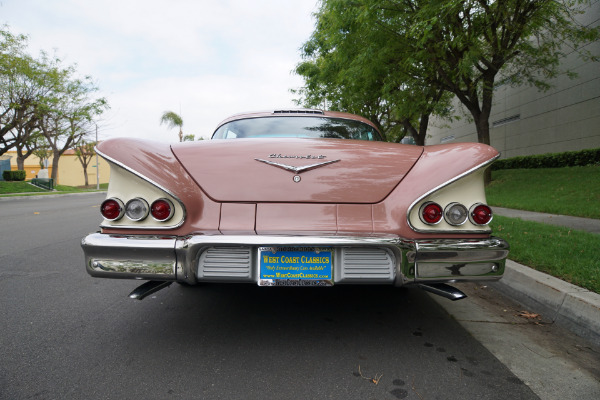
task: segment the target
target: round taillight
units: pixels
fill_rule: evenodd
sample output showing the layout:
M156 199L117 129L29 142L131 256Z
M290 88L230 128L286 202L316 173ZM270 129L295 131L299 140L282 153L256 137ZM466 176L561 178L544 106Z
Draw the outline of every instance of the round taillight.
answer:
M463 205L459 203L454 202L447 205L444 210L444 218L448 224L455 226L459 226L465 223L468 217L468 212L467 208Z
M149 208L148 204L144 199L140 198L135 198L129 201L128 201L125 207L125 213L128 218L133 221L140 221L146 218L149 212Z
M442 207L438 204L433 202L426 202L421 206L419 215L421 220L425 223L431 225L437 224L441 221L443 213Z
M155 220L160 221L167 221L173 216L174 212L174 208L172 203L168 199L159 199L153 202L150 209L150 213Z
M486 225L490 223L493 216L492 211L490 207L484 204L480 203L473 205L469 211L469 218L472 223L476 225Z
M115 221L119 219L123 216L124 212L124 207L122 202L118 199L114 198L111 198L104 201L101 205L100 209L102 216L106 219L110 221Z

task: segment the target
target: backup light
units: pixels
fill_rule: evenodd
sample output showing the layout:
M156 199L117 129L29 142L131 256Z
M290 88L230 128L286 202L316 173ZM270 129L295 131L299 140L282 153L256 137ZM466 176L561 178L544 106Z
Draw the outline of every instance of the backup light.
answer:
M444 217L447 223L454 226L459 226L465 223L468 217L468 212L467 208L463 205L459 203L454 202L447 205L444 211Z
M104 201L101 205L100 209L102 216L106 219L110 221L114 221L119 220L123 216L124 212L124 207L122 201L116 198L109 198Z
M130 220L135 221L140 221L146 218L149 212L149 208L148 204L144 199L140 198L135 198L129 201L128 201L125 207L125 213Z
M432 202L427 202L422 205L420 209L419 216L422 222L426 224L431 225L437 224L441 221L443 214L442 208L439 204Z

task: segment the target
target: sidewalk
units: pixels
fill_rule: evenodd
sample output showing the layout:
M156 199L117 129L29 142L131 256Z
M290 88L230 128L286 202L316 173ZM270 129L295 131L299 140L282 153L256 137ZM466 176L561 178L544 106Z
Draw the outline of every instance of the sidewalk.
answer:
M600 346L600 294L581 288L512 261L508 259L504 276L501 280L493 284L495 288L556 323L589 340L596 345ZM556 215L493 207L493 211L496 215L519 218L527 220L568 227L574 229L600 234L600 220Z

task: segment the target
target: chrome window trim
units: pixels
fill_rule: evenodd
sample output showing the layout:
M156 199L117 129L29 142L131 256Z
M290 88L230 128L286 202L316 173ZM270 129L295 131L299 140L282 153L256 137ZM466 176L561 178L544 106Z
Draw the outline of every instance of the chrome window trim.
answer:
M175 225L163 226L149 227L130 225L115 226L100 224L99 227L109 229L129 229L152 230L169 230L176 229L183 225L187 216L187 212L184 203L172 192L161 185L155 182L151 179L111 157L103 153L96 148L95 149L96 153L109 162L131 173L154 186L164 192L168 194L176 200L182 208L183 215L181 221Z
M335 119L359 122L371 128L376 132L378 136L378 140L363 140L366 142L385 142L383 135L377 128L363 121L343 116L330 116L322 114L309 114L311 113L304 114L300 113L296 114L279 114L272 112L271 115L249 115L242 118L230 120L218 126L213 132L211 136L210 140L225 140L223 139L215 139L214 137L217 131L223 126L232 122L240 121L250 119L268 118L297 117L308 117L326 119ZM358 139L341 139L344 140L360 140ZM327 139L333 139L332 137Z
M414 207L421 201L433 193L445 187L482 168L484 168L494 162L501 155L499 154L492 158L482 163L443 183L430 190L412 202L407 211L406 217L408 226L416 232L423 233L487 233L491 233L491 229L479 230L465 230L457 231L443 230L435 231L418 229L410 222L410 215Z

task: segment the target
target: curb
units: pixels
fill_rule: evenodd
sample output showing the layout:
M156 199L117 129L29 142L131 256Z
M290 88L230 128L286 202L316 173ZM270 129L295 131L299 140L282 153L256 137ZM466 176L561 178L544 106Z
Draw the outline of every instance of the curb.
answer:
M495 288L533 310L542 314L553 322L566 328L578 335L589 340L595 345L600 346L600 294L584 289L507 259L504 276L501 280L492 284Z

